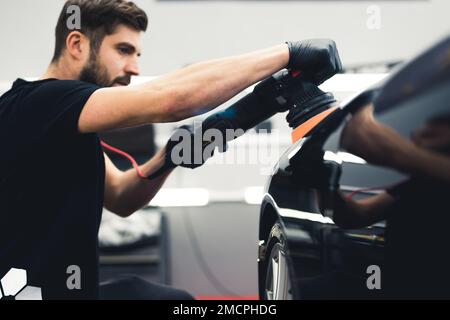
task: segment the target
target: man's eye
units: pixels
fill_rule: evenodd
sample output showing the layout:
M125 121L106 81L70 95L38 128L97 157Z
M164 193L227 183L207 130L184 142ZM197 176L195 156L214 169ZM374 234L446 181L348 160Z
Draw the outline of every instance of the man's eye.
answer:
M131 52L132 51L128 48L122 47L117 49L120 50L118 51L122 54L130 54Z

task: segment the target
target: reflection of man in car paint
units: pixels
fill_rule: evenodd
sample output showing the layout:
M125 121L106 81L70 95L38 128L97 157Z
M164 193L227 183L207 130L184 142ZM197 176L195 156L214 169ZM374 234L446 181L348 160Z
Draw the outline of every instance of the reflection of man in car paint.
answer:
M341 139L341 145L350 152L363 158L370 163L377 165L393 168L410 175L419 177L430 178L450 185L450 117L443 117L430 121L423 127L415 131L410 142L406 140L392 129L380 123L373 117L373 106L367 106L355 114L345 127ZM385 218L386 210L395 199L386 193L361 201L346 201L346 210L335 212L335 222L343 227L350 228L370 225Z
M368 106L355 113L344 129L341 139L342 146L350 152L362 157L370 163L395 169L409 175L409 179L389 189L384 193L357 201L340 196L334 215L335 223L344 228L355 228L367 226L387 218L385 281L387 293L394 297L416 297L420 298L439 297L450 297L450 259L448 252L450 241L447 237L450 220L450 207L449 203L450 189L450 115L442 116L427 122L422 128L416 130L410 140L405 139L392 129L380 123L374 118L372 106Z

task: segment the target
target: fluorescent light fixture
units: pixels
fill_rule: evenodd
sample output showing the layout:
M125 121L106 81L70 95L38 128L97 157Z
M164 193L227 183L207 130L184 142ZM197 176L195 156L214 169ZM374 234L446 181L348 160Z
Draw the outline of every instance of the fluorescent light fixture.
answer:
M152 200L150 203L151 206L168 207L185 207L206 206L209 202L210 195L208 190L203 188L162 188Z
M369 74L357 73L353 74L349 73L350 74L338 74L323 83L320 87L320 89L326 92L355 92L363 90L377 83L382 80L390 74L385 73L375 74L367 73ZM248 93L252 92L255 84L244 90L247 94Z
M326 92L358 92L362 90L366 89L379 82L389 75L384 73L382 74L338 74L328 80L321 85L320 89Z

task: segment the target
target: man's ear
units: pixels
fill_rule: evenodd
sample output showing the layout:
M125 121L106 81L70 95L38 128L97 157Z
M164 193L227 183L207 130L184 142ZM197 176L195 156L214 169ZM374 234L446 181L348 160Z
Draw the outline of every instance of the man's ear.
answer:
M69 33L66 39L66 48L67 52L73 59L78 60L84 60L88 56L89 52L89 41L87 37L79 31L73 31Z

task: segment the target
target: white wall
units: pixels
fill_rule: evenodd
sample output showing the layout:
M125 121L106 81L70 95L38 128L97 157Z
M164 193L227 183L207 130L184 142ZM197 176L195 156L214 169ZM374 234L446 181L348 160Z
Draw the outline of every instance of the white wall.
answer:
M141 65L142 74L149 75L160 74L196 61L238 53L290 40L314 37L330 37L337 41L344 63L351 64L373 61L407 58L439 38L450 32L450 0L412 1L227 1L174 1L136 0L138 4L146 10L150 18L150 31L144 37L144 54ZM0 80L11 80L19 76L38 76L44 71L53 51L53 31L63 0L16 0L14 1L0 1L0 37L1 41ZM371 4L376 4L381 8L382 18L381 30L369 30L366 26L367 17L366 9Z

